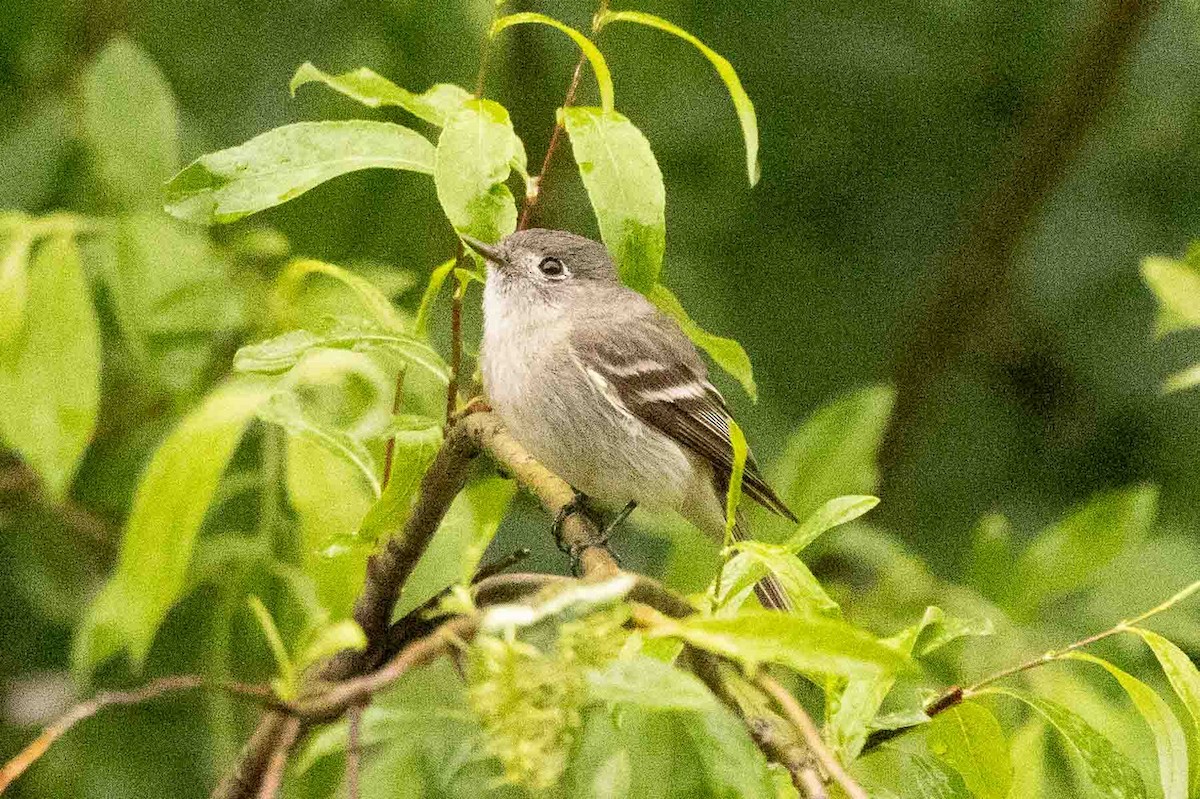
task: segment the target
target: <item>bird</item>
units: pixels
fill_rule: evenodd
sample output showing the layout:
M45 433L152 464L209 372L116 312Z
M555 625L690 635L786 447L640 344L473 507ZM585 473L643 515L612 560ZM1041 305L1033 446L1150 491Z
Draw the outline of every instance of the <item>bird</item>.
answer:
M613 258L602 243L567 231L533 228L518 231L491 245L463 234L462 238L486 263L480 367L487 401L513 437L538 460L573 486L581 503L568 510L583 508L587 499L624 506L622 521L634 507L674 511L717 540L725 539L725 497L735 458L730 436L731 415L725 399L708 378L706 363L678 323L620 280ZM765 480L751 453L744 464L743 494L791 522L798 519ZM765 608L790 610L791 604L774 575L767 574L754 588ZM739 512L733 534L737 540L749 537L747 519Z

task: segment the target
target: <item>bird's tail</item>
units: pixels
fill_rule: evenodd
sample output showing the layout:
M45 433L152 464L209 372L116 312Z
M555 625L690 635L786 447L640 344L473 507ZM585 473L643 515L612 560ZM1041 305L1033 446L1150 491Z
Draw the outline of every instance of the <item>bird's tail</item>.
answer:
M764 608L789 612L795 609L777 577L773 573L768 573L753 587L760 602ZM739 510L733 532L733 539L738 540L747 540L751 538L748 521L744 513Z

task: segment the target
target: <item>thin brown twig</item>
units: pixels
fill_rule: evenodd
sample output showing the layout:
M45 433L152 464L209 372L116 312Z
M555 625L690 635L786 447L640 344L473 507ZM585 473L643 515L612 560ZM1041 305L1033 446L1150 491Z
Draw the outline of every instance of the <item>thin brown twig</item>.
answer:
M557 119L538 174L530 178L530 186L527 190L517 230L527 229L531 215L541 196L544 186L544 181L552 164L564 127L563 122ZM586 62L586 55L581 54L573 72L572 78L564 98L562 108L571 106L581 80L582 70Z
M156 699L166 694L205 688L224 691L234 695L252 698L266 704L278 703L269 687L235 683L215 684L204 677L195 675L177 675L158 679L138 689L126 691L106 691L76 705L48 725L39 736L0 768L0 795L55 743L78 723L90 718L106 707L135 705Z
M258 799L275 799L281 786L288 759L301 731L301 720L293 716L287 718L269 760L257 795Z
M764 673L756 678L755 683L774 700L790 723L795 727L827 773L842 789L850 799L868 799L868 795L846 771L825 744L815 723L796 699L780 683L770 676Z
M351 707L348 712L348 724L345 772L347 791L347 799L359 799L360 794L359 783L361 756L361 728L363 707L361 705Z
M386 488L392 474L395 451L395 435L389 437L385 445L384 465L382 479L382 486ZM392 412L393 418L399 413L403 402L404 382L407 369L402 365L398 370L396 380L392 406Z
M451 311L451 350L450 377L447 388L446 424L455 418L458 407L460 376L462 361L462 325L464 284L460 281L452 294ZM456 265L461 262L466 252L461 239L457 246Z

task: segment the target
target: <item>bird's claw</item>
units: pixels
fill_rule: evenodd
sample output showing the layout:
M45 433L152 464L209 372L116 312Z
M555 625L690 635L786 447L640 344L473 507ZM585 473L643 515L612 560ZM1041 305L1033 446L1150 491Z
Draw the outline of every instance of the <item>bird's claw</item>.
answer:
M571 502L561 508L556 515L552 528L558 548L570 557L572 566L572 574L577 577L581 574L581 559L583 551L591 547L603 547L620 563L619 557L608 548L609 539L617 527L627 519L636 506L636 502L630 502L606 525L599 524L592 509L588 507L586 495L577 492ZM587 517L599 532L587 541L572 543L568 543L563 536L563 529L566 519L575 514L581 514Z

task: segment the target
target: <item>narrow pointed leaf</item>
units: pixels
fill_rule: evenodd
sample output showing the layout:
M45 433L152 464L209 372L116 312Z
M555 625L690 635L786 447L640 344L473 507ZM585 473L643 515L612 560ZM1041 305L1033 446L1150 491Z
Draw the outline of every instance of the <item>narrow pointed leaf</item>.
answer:
M757 391L749 356L738 342L709 333L693 321L677 298L662 283L653 286L648 298L658 309L675 319L694 344L706 352L718 366L738 381L752 401L757 401Z
M742 493L742 483L749 449L744 435L739 426L731 418L728 422L729 428L729 437L733 454L733 460L725 504L725 539L727 543L732 539L733 531L737 521L737 511L741 501Z
M318 444L355 467L359 475L370 487L374 496L378 497L382 490L374 459L366 447L347 434L323 424L306 413L296 395L290 392L280 392L271 397L258 408L257 415L263 420L281 426L292 436L306 439Z
M316 331L296 330L257 344L242 347L237 353L234 360L235 369L242 372L276 374L286 371L296 365L307 352L318 347L349 349L383 348L428 372L444 385L448 382L448 368L437 353L424 342L411 335L387 330L364 320L339 317Z
M1063 738L1069 751L1075 755L1089 781L1098 794L1113 799L1146 799L1148 795L1142 778L1136 767L1104 736L1072 711L1060 704L1017 689L1005 688L989 688L979 693L1005 695L1023 702L1053 726Z
M406 326L403 319L391 302L378 287L365 278L341 267L312 259L298 259L291 262L283 271L277 280L280 294L286 298L293 298L306 277L313 274L325 275L345 285L358 297L364 309L369 312L375 322L392 331L401 332Z
M736 72L728 60L710 48L689 32L658 16L638 11L607 11L598 18L597 27L620 21L632 22L655 28L679 37L693 45L710 61L727 88L736 110L745 141L747 169L750 186L757 184L761 173L758 155L759 146L757 120L754 107Z
M166 187L166 211L181 219L201 224L228 223L292 199L326 181L349 172L372 168L388 168L432 174L434 169L434 149L428 140L408 128L386 122L358 120L350 121L305 122L279 127L235 147L202 156L174 176Z
M806 565L789 549L785 547L755 540L745 540L733 544L733 550L737 553L723 568L722 589L718 599L724 609L722 598L745 597L756 583L769 573L774 574L793 605L805 611L820 614L837 614L839 606L825 591Z
M322 83L340 93L369 107L394 106L402 108L417 117L436 126L443 126L447 118L472 96L467 90L452 84L436 84L425 92L417 94L404 89L368 68L362 67L336 76L325 73L310 62L305 62L296 71L288 86L293 97L299 87L311 83Z
M623 282L649 297L657 284L665 250L665 191L662 176L649 144L641 132L621 114L592 107L567 107L560 111L584 185L598 222L602 239L614 259Z
M28 270L28 294L22 329L11 343L0 342L0 440L19 453L42 480L49 498L64 499L95 430L100 389L100 331L90 289L82 267L78 246L71 235L56 235L37 247Z
M468 234L490 244L515 231L517 220L516 202L505 182L510 174L512 161L516 155L515 134L507 111L495 101L479 99L468 101L448 119L437 143L434 177L439 202L457 232Z
M118 568L90 608L76 638L72 661L77 674L85 678L96 665L122 650L128 651L136 668L143 663L157 629L186 586L188 566L202 522L216 494L220 480L246 426L271 390L260 381L239 380L219 387L179 423L158 448L140 482L123 534Z
M1013 767L1008 743L998 721L992 713L977 703L968 701L938 714L926 728L927 743L934 756L954 769L962 778L966 786L977 799L1007 799L1013 780Z
M19 219L12 219L11 224L0 230L0 362L10 357L19 344L19 338L24 321L29 291L28 269L33 237Z
M376 503L371 507L355 535L358 540L372 544L384 537L398 532L407 520L422 477L435 456L442 442L442 434L440 426L433 425L420 430L414 430L395 436L392 471L388 482Z
M428 322L432 307L446 278L455 267L457 259L451 258L433 270L419 305L414 325L414 334L419 338L428 340Z
M614 95L611 75L604 57L596 46L585 36L577 30L555 19L540 13L524 12L509 15L496 19L491 28L490 35L494 37L503 30L513 25L534 23L550 26L568 35L579 47L588 60L596 77L602 106L605 111L610 112L614 109Z
M1163 671L1179 699L1188 712L1192 722L1192 736L1196 752L1200 752L1200 671L1186 653L1172 642L1160 635L1149 630L1134 627L1131 631L1141 636L1154 653ZM1200 764L1194 764L1192 767L1191 796L1200 796Z
M1141 267L1142 277L1155 295L1159 304L1159 312L1156 320L1155 334L1160 337L1175 331L1200 327L1200 268L1194 263L1158 256L1144 258Z
M1073 659L1096 664L1107 670L1121 685L1152 732L1158 757L1159 774L1164 799L1187 799L1189 791L1188 753L1186 736L1182 727L1166 702L1153 690L1144 683L1107 661L1084 652L1073 652L1068 656Z
M868 633L845 622L825 617L769 611L746 611L733 618L692 616L681 620L660 618L648 634L652 637L676 637L697 647L732 658L751 666L766 663L776 663L803 672L849 676L870 674L882 669L902 670L909 663L904 655L880 642Z
M794 553L800 552L814 540L828 530L856 519L874 508L879 502L878 497L868 496L851 495L831 499L803 521L795 533L784 543L784 547Z

